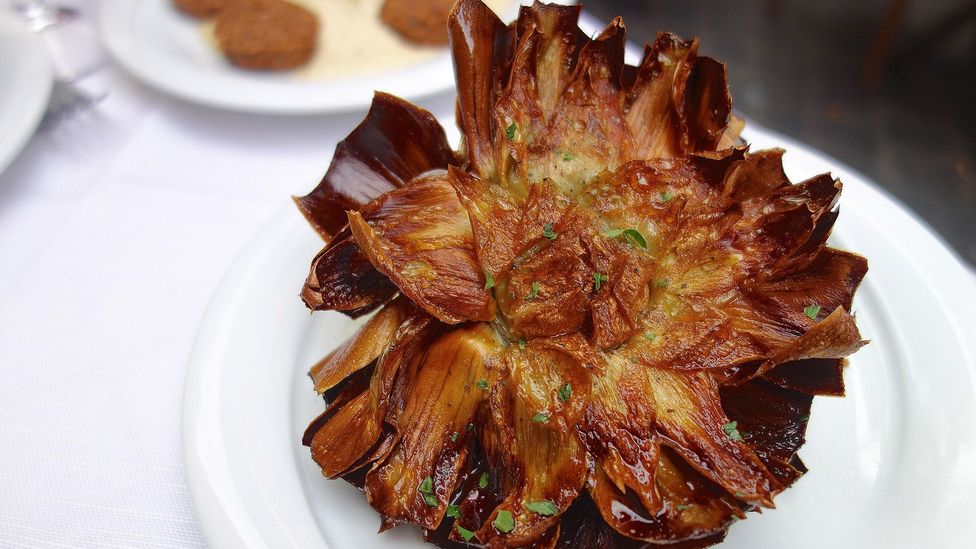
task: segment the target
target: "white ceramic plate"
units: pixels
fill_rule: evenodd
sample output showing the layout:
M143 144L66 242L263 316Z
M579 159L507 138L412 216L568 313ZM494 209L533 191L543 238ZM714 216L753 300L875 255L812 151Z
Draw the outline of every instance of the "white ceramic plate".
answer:
M1 174L29 140L41 119L49 99L53 76L52 68L46 44L40 36L27 30L22 21L14 14L0 7L0 172Z
M811 471L775 501L779 507L735 525L722 548L862 548L976 547L976 516L972 505L976 487L976 320L976 279L937 238L909 212L856 173L799 144L754 127L745 134L755 147L785 146L787 171L793 180L832 170L845 184L833 245L867 255L871 268L853 304L860 327L872 343L854 355L847 371L847 398L816 398L805 447L799 452ZM305 427L323 408L306 375L307 368L354 330L354 323L334 312L309 315L297 295L321 242L291 205L264 228L242 254L215 295L200 329L187 375L183 424L186 474L203 532L213 547L270 548L424 547L417 530L405 526L382 535L375 534L380 521L359 492L342 481L326 481L299 440Z
M318 114L367 108L375 90L382 90L412 101L454 88L453 68L447 48L428 60L388 71L341 79L315 80L297 77L291 73L266 73L241 70L227 63L218 51L204 41L197 21L176 11L170 0L101 0L99 12L100 28L107 48L118 62L131 73L151 86L186 100L216 107L242 111L282 114ZM508 18L514 17L516 4L513 0Z

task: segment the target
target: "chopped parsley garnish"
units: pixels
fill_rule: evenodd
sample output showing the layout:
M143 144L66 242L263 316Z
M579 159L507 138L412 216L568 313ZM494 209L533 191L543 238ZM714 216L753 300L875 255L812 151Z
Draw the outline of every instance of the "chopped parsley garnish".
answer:
M489 482L489 476L488 472L483 472L480 477L479 480L479 488L483 489L487 487Z
M804 308L804 314L812 320L816 320L821 310L821 306L814 304L811 305Z
M510 511L506 510L499 510L493 522L494 527L501 533L509 533L514 529L515 525L514 517Z
M493 276L489 273L485 273L486 280L485 281L484 290L488 290L494 287L495 283Z
M518 347L521 349L525 349L526 347L526 340L523 338L522 338L518 340Z
M658 288L664 288L668 287L670 283L670 279L666 278L664 278L659 280L655 281L655 287Z
M467 427L467 431L473 431L474 427L474 425L473 423L469 423Z
M489 383L484 379L480 379L476 382L476 386L480 389L483 390L487 390L489 387Z
M737 428L737 421L733 421L723 425L722 428L730 440L738 442L742 441L743 439L740 433Z
M645 332L644 334L644 338L649 341L651 342L655 341L657 337L655 333L649 332Z
M567 402L570 400L572 393L572 388L571 384L567 382L560 387L558 391L558 397L561 402Z
M458 433L456 432L452 432L452 435L451 433L450 438L451 442L456 442L458 438Z
M559 509L552 501L546 500L529 502L525 505L527 509L537 514L545 516L552 516L556 514Z
M437 499L433 491L433 484L432 477L428 476L421 483L418 488L418 492L421 494L426 504L431 507L437 507L439 504Z
M540 286L538 282L533 281L531 285L531 289L530 293L526 296L526 300L534 300L538 295L540 290Z
M594 291L599 291L603 283L608 281L608 275L599 273L594 271L593 275L594 283Z
M802 417L801 416L800 421L804 422L808 422L810 417L809 415L806 415Z
M616 238L623 235L628 242L632 245L647 250L648 246L646 240L639 230L632 228L627 228L623 229L613 229L606 232L605 235L610 238Z
M680 511L688 509L692 507L691 505L687 504L678 504L676 507L677 510Z
M542 412L535 414L532 418L532 422L546 423L549 421L549 417L546 413Z
M512 122L506 129L506 133L509 140L514 140L518 127L516 123Z
M553 229L553 223L549 223L545 224L542 231L542 235L546 238L554 241L557 237L557 233Z
M574 154L570 152L564 152L562 157L563 161L570 161L574 159Z
M623 231L625 238L633 244L643 249L647 250L648 246L646 241L644 237L640 232L635 229L630 228Z
M474 536L474 532L468 530L457 524L454 525L458 533L466 542L470 541Z
M736 491L734 495L738 498L743 498L747 495L740 491Z
M673 198L673 196L671 192L667 190L666 190L660 193L661 202L666 203Z
M448 517L457 518L460 516L460 509L458 505L451 504L447 506L446 514Z

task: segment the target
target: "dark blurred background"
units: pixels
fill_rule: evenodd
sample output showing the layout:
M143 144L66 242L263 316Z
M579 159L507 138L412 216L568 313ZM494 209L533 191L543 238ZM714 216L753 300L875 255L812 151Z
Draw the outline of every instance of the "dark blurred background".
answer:
M772 0L728 1L586 0L585 8L605 22L617 14L624 17L630 39L641 44L652 41L657 31L666 29L685 38L699 36L702 52L728 64L730 86L736 108L762 125L800 140L835 157L878 182L932 225L971 265L976 265L976 0Z

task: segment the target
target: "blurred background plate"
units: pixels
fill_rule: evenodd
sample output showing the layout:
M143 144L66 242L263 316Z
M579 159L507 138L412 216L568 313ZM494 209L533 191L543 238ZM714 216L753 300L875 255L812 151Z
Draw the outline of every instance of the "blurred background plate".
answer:
M112 56L128 71L151 86L189 101L233 110L279 114L319 114L368 108L375 90L382 90L412 101L441 92L452 90L454 86L453 68L447 47L427 48L427 54L404 58L404 65L348 76L323 76L300 68L294 71L274 72L246 71L230 65L208 38L207 24L176 11L170 0L101 0L99 19L103 39ZM340 27L354 25L355 22L330 20L326 15L321 21L320 49L325 45L322 39L328 32L342 32ZM494 5L505 6L503 18L510 20L515 16L517 3L513 0L498 0ZM389 32L377 24L377 32Z
M53 71L46 45L41 36L27 30L24 23L14 14L0 7L0 174L7 167L27 142L39 124L49 99L53 78Z
M974 470L976 395L976 282L950 250L911 213L857 173L802 145L754 126L743 134L755 149L783 146L786 172L795 182L830 170L845 183L832 244L867 256L871 268L853 303L859 327L871 344L854 354L846 371L847 398L816 397L805 444L799 453L811 471L776 499L777 507L733 526L723 548L859 549L863 548L976 547L976 515L971 504L976 485ZM323 243L290 203L245 249L213 297L197 335L186 377L183 413L183 449L187 482L203 532L211 547L260 548L424 548L418 529L403 526L381 535L376 533L380 520L360 492L343 481L326 481L300 440L307 423L324 409L307 376L308 368L352 333L358 324L335 312L309 315L298 295L312 259Z

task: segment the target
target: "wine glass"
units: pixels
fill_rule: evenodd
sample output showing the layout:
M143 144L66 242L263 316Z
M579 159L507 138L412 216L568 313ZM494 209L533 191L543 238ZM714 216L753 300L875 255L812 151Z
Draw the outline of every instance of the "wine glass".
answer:
M58 24L75 15L75 11L71 9L51 6L46 0L12 0L12 5L14 9L26 23L29 29L36 32Z

